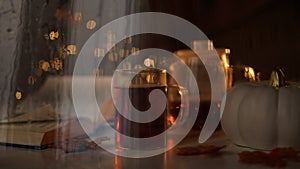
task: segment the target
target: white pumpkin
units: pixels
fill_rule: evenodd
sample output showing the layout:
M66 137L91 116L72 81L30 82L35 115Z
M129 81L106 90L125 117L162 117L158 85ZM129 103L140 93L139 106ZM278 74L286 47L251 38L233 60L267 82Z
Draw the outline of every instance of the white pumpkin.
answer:
M227 135L235 144L258 149L269 150L276 147L293 147L300 151L300 91L299 84L281 87L276 88L267 84L261 83L243 83L235 86L227 93L226 102L224 106L224 110L221 122L222 127Z

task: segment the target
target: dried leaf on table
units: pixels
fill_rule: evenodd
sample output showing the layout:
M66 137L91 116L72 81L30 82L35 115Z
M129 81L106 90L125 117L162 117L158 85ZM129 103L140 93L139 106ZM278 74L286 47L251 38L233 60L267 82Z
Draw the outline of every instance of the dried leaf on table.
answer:
M187 156L190 155L195 155L206 154L215 153L224 148L225 147L226 147L225 145L221 146L207 145L199 145L197 146L190 146L178 148L176 154L177 152L177 155Z
M292 148L275 148L269 153L268 153L261 151L251 151L253 152L248 151L244 151L238 154L239 156L239 161L243 163L250 164L260 164L266 166L277 168L285 167L287 165L287 161L285 160L295 160L299 159L299 156L296 154L299 153Z
M288 148L277 148L273 149L270 153L271 156L275 156L281 158L292 160L299 160L298 152L299 154L299 152L294 149L290 147Z

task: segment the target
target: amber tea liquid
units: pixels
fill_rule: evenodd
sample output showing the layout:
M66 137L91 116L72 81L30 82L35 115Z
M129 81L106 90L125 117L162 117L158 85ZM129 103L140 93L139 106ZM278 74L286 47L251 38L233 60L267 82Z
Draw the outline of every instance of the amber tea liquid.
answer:
M116 140L118 148L129 148L138 149L139 147L145 145L139 145L139 143L133 142L128 141L128 139L122 139L119 133L134 138L146 138L158 135L162 133L166 130L167 126L167 105L165 109L158 118L151 122L147 123L139 123L129 120L120 114L115 107L115 114L116 118L115 123L115 127L118 132L116 136ZM137 110L142 111L147 111L150 107L150 103L148 99L150 92L156 89L158 89L166 93L166 86L154 86L150 87L146 85L140 85L138 86L130 87L129 90L129 99L125 98L126 94L125 92L128 92L128 89L120 87L114 87L114 98L116 98L117 105L119 105L121 110L123 114L128 114L133 110L130 107L130 102ZM151 145L152 147L156 145Z

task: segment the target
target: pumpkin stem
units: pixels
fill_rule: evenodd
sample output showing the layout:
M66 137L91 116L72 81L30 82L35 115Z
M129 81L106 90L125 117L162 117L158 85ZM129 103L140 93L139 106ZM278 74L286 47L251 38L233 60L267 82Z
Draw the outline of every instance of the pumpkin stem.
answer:
M285 76L283 70L280 68L276 68L276 69L272 71L270 78L270 82L269 84L274 87L280 87L285 86Z

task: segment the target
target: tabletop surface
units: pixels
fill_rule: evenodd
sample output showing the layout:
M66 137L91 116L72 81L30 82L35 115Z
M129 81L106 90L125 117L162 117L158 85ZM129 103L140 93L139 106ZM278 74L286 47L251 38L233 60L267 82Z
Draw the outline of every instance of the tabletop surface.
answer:
M207 169L224 168L233 169L235 168L244 169L270 168L259 165L252 165L240 163L239 160L238 153L242 151L253 151L251 149L237 146L232 143L221 130L218 130L205 144L221 145L225 145L227 146L218 153L210 155L210 154L190 156L180 156L176 155L175 148L163 154L147 158L138 159L118 157L101 149L84 151L85 152L70 153L66 153L59 149L32 150L13 147L0 146L0 168L3 169L48 169L74 169L72 168L81 169L128 169L154 169L190 169L203 168ZM178 146L179 147L193 145L197 145L197 138L199 133L194 132L184 139ZM288 164L285 168L293 169L300 168L300 162L288 162Z

